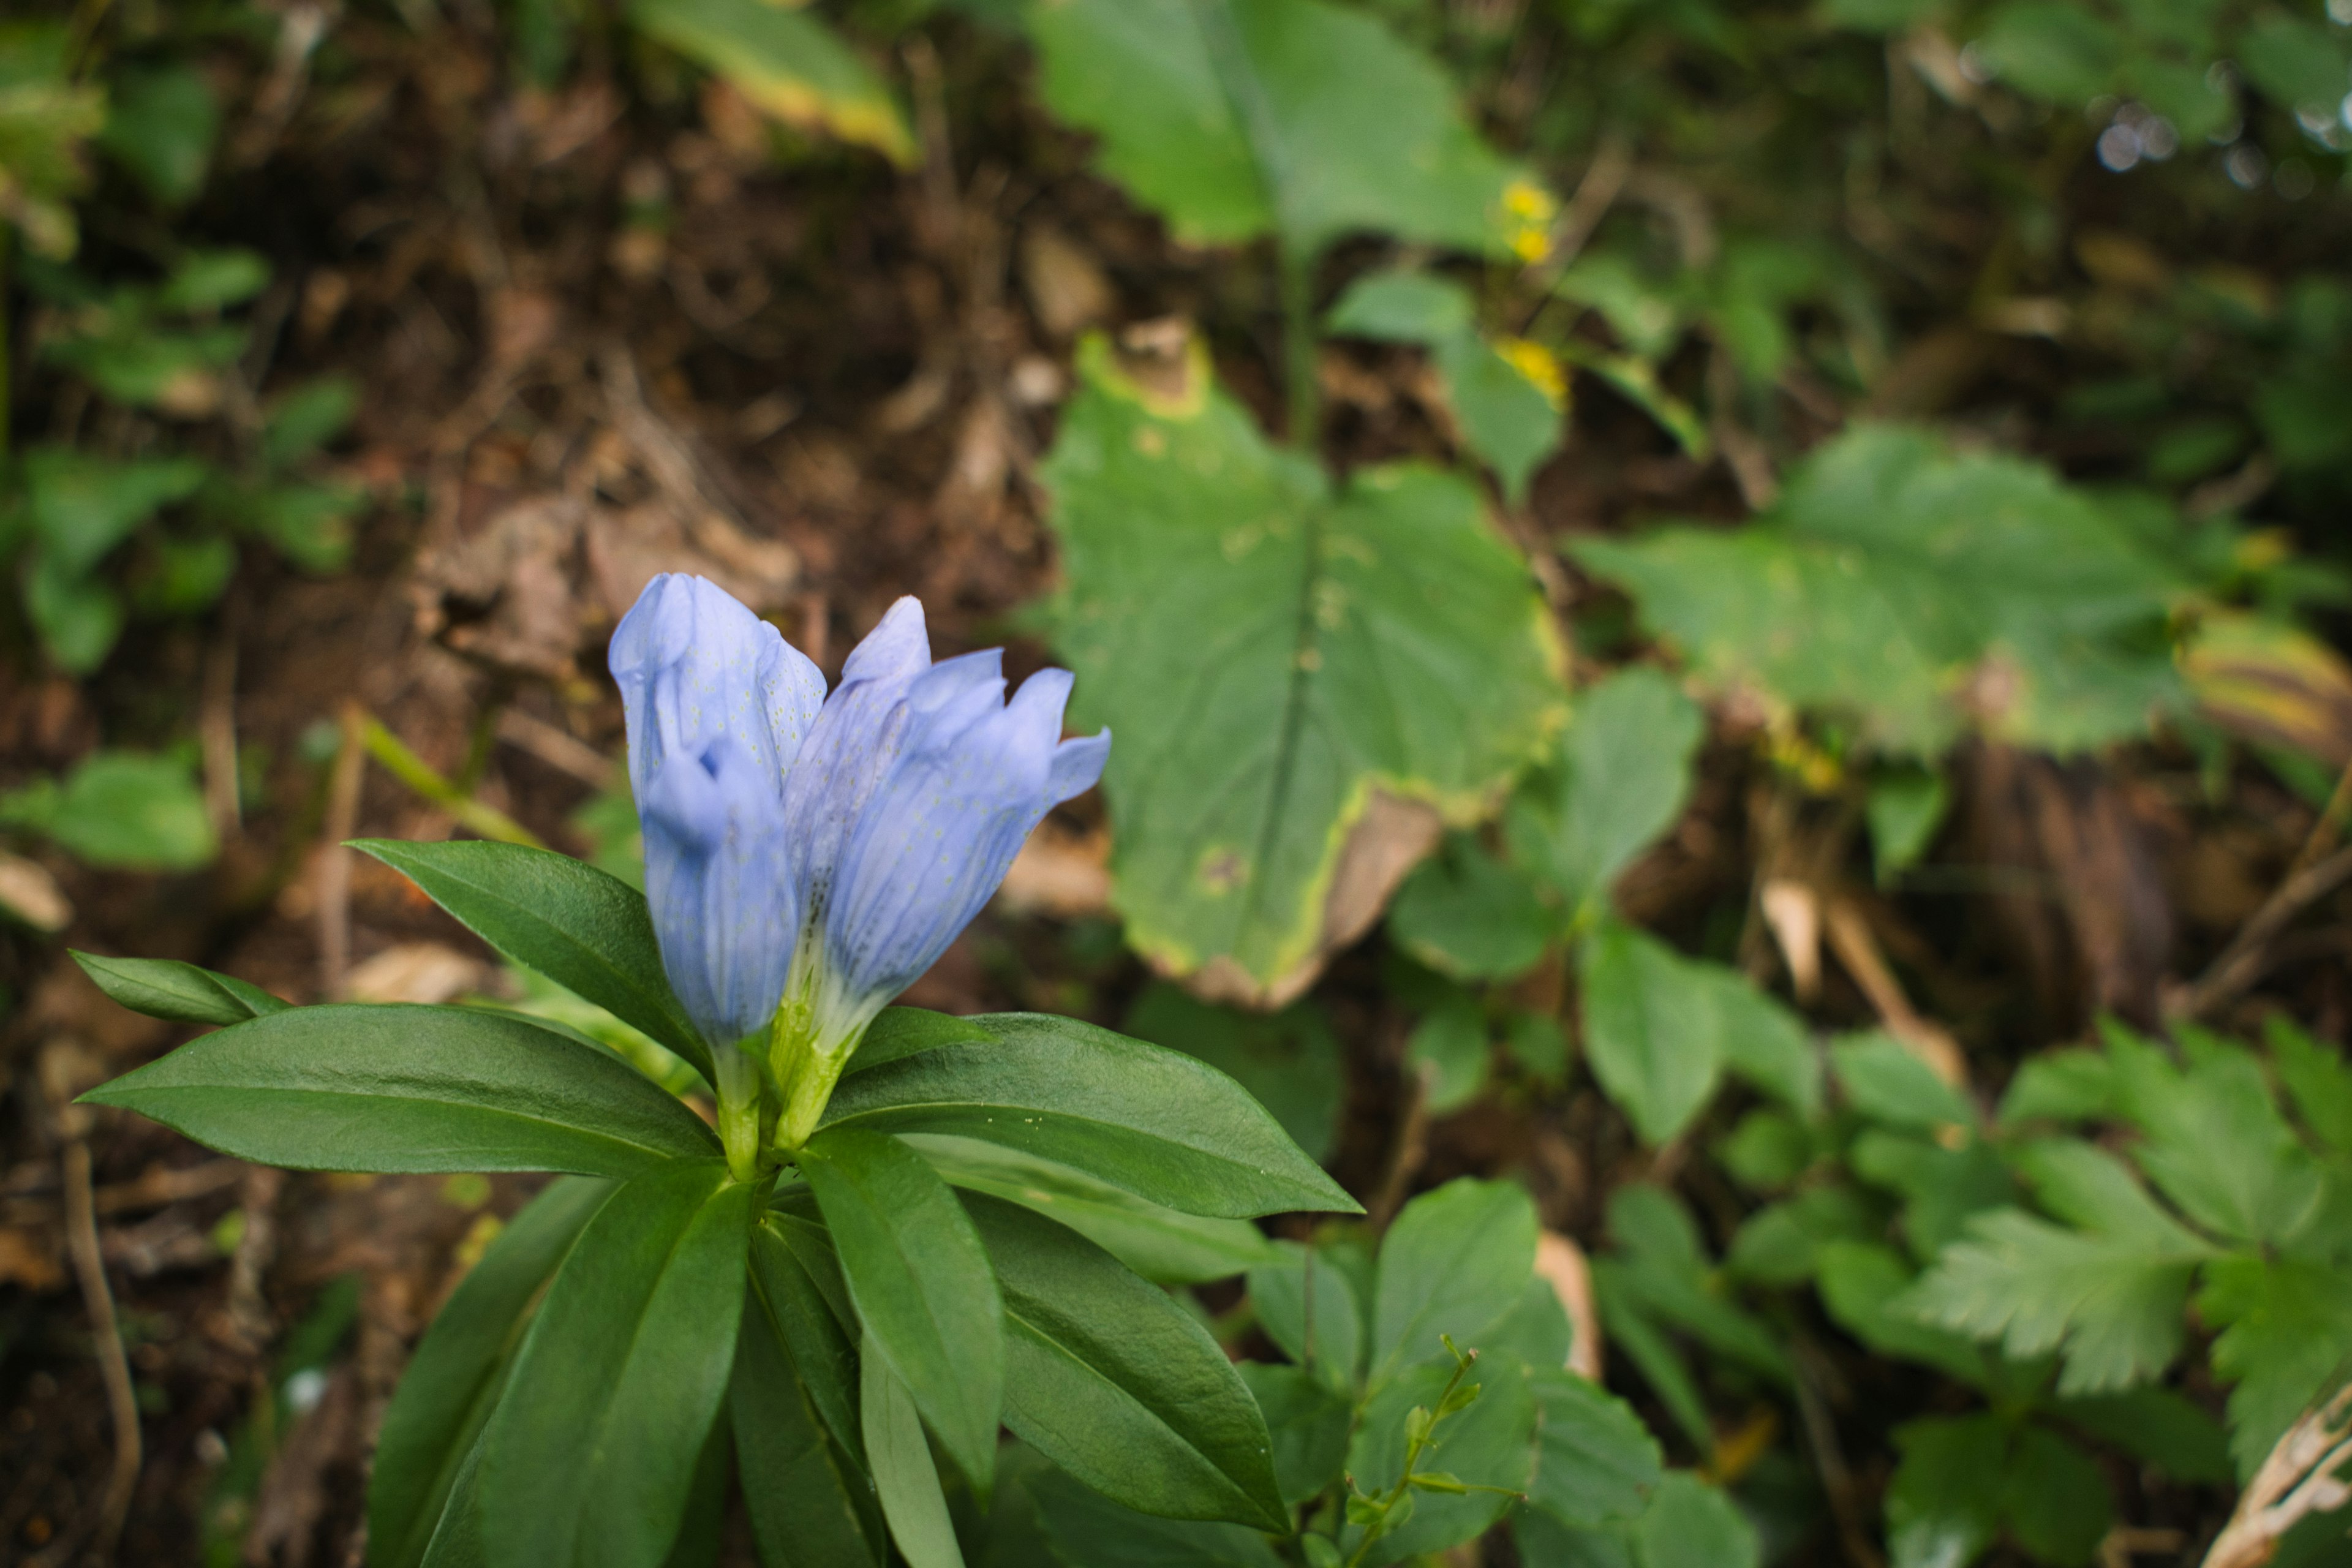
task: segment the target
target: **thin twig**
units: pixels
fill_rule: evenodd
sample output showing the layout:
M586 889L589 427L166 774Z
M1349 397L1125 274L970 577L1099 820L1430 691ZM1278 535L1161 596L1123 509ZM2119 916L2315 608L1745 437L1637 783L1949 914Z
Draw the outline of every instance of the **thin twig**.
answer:
M2235 997L2260 976L2267 946L2309 905L2330 893L2352 875L2352 848L2338 850L2289 876L2245 923L2221 954L2180 996L2175 1013L2187 1020L2204 1017Z
M351 851L343 846L355 833L366 756L360 712L354 706L342 716L342 742L333 765L322 836L315 866L315 900L319 931L321 997L330 1001L341 1000L350 957L350 913Z
M93 1346L104 1381L114 1438L113 1461L84 1560L105 1563L112 1562L142 1466L142 1437L134 1390L104 1263L97 1228L90 1158L87 1142L78 1136L66 1143L60 1159L68 1248L89 1320ZM57 1544L32 1563L41 1568L54 1568L75 1556L71 1537L61 1537Z
M1381 1186L1367 1208L1367 1215L1375 1229L1383 1229L1402 1205L1412 1179L1426 1158L1427 1102L1429 1068L1408 1074L1409 1091L1404 1112Z
M354 708L352 711L364 752L414 792L451 815L461 825L483 837L534 847L546 847L539 838L503 812L474 797L432 767L373 716Z

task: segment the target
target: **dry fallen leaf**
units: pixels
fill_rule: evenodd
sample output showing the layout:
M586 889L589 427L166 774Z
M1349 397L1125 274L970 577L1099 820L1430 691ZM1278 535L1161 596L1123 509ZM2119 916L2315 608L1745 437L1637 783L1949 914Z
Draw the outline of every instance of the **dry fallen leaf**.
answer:
M480 961L439 943L418 942L391 946L353 967L347 975L348 994L352 1001L381 1003L443 1004L479 988L487 968Z

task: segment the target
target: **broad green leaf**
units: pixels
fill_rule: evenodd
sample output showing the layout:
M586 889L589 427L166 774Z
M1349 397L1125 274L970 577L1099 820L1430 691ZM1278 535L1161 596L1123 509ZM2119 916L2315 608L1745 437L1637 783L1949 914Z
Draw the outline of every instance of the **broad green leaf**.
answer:
M1971 1217L2017 1200L2017 1184L2011 1172L1990 1146L1974 1138L1953 1149L1928 1138L1873 1129L1853 1139L1846 1154L1850 1169L1859 1177L1904 1198L1899 1225L1916 1257L1931 1258L1959 1239Z
M2020 1429L2015 1435L2001 1494L2002 1510L2009 1531L2035 1560L2066 1568L2090 1563L2114 1521L2112 1499L2101 1467L2074 1445L2047 1428L2035 1424Z
M1591 1528L1638 1517L1664 1476L1659 1446L1633 1408L1598 1385L1563 1368L1536 1365L1529 1373L1538 1416L1536 1467L1528 1487L1529 1503L1572 1525Z
M2231 1257L2210 1265L2195 1303L2201 1321L2221 1330L2210 1349L2215 1375L2234 1384L2228 1405L2231 1448L2242 1483L2251 1479L2277 1441L2304 1412L2326 1398L2344 1382L2352 1362L2352 1274L2297 1260Z
M1858 1238L1827 1242L1818 1251L1818 1288L1829 1317L1876 1354L1907 1359L1937 1368L1965 1384L1982 1387L1988 1380L1984 1352L1965 1336L1922 1322L1905 1308L1903 1299L1916 1279L1911 1265L1891 1247Z
M280 468L309 457L347 427L357 410L361 394L357 383L347 375L324 376L299 384L273 400L267 413L261 447L264 462Z
M730 1419L745 1507L762 1563L772 1568L877 1568L883 1559L883 1525L872 1483L863 1470L862 1449L854 1463L831 1435L804 1385L793 1376L793 1361L758 1300L746 1300L730 1394Z
M1191 1284L1228 1278L1260 1265L1272 1256L1272 1243L1249 1221L1189 1215L1146 1201L1077 1170L983 1140L940 1134L911 1133L900 1135L952 1185L1011 1201L1051 1217L1090 1239L1139 1274L1162 1284Z
M2071 1230L2015 1209L2000 1209L1969 1221L1964 1239L1945 1249L1908 1298L1908 1308L1927 1323L2000 1342L2007 1355L2019 1360L2060 1350L2064 1357L2061 1394L2090 1394L2126 1387L2158 1374L2179 1352L2185 1331L2185 1310L2191 1275L2208 1248L2182 1230L2169 1245L2154 1235Z
M1099 136L1098 165L1141 201L1162 213L1179 237L1193 244L1238 242L1274 230L1303 258L1348 231L1364 229L1475 250L1496 248L1504 237L1501 206L1512 173L1463 122L1444 73L1369 16L1321 0L1031 0L1026 20L1041 58L1040 89L1053 111Z
M670 1163L627 1183L603 1205L566 1257L530 1325L484 1439L481 1477L483 1543L490 1562L656 1568L664 1563L686 1517L699 1456L726 1400L743 1310L746 1244L752 1221L754 1189L730 1182L720 1161Z
M2237 39L2236 58L2254 85L2283 109L2333 113L2340 104L2347 84L2346 52L2336 31L2310 20L2274 12L2265 15Z
M1119 736L1105 783L1115 825L1114 895L1132 944L1161 968L1232 999L1280 1002L1303 991L1331 948L1352 939L1377 913L1382 884L1335 895L1343 853L1358 830L1392 837L1398 801L1423 802L1455 826L1478 820L1556 721L1562 706L1556 632L1524 564L1483 516L1475 492L1457 478L1409 464L1363 469L1336 497L1311 464L1269 447L1239 405L1209 385L1204 355L1193 358L1188 391L1168 397L1129 381L1098 340L1080 350L1082 384L1042 476L1052 491L1066 587L1050 610L1054 640L1079 674L1075 722L1109 723Z
M644 897L627 885L568 857L523 846L487 841L454 841L434 844L391 840L358 840L354 846L408 877L435 901L499 952L609 1011L689 1062L709 1081L714 1072L709 1048L669 990Z
M1870 782L1865 811L1877 879L1884 886L1923 856L1947 816L1951 794L1943 773L1926 768L1900 768L1885 771Z
M174 62L157 66L130 66L115 72L109 83L107 121L98 143L112 158L137 177L157 201L170 206L183 205L200 192L208 169L221 116L209 79L193 63Z
M2084 104L2110 88L2124 47L2114 25L2089 8L2040 4L2037 0L2010 0L1992 14L1974 45L1988 69L2030 97L2066 106Z
M1822 1249L1832 1243L1870 1239L1883 1231L1883 1216L1877 1206L1852 1187L1842 1185L1811 1186L1753 1212L1736 1232L1725 1257L1726 1267L1739 1277L1772 1285L1792 1286L1812 1279L1822 1261Z
M1574 1331L1557 1289L1539 1275L1528 1282L1513 1308L1481 1332L1481 1352L1503 1352L1536 1368L1566 1365L1574 1345Z
M103 662L121 631L126 614L121 595L99 577L72 575L37 546L30 554L22 584L26 614L50 662L67 674L88 674ZM0 806L5 806L11 797L0 797Z
M1570 901L1572 913L1606 912L1610 887L1621 872L1678 819L1689 792L1693 758L1705 734L1705 714L1664 673L1639 665L1617 672L1582 689L1560 745L1556 770L1523 789L1508 817L1510 842L1520 863L1541 871Z
M1894 1127L1931 1131L1951 1126L1972 1128L1978 1119L1973 1106L1916 1054L1889 1035L1875 1031L1839 1040L1831 1047L1831 1057L1841 1089L1854 1110L1871 1120Z
M946 1046L991 1042L995 1037L968 1018L911 1007L887 1006L877 1016L857 1045L847 1070L854 1072Z
M1077 1479L1129 1508L1164 1517L1229 1521L1280 1531L1289 1521L1274 1470L1265 1423L1229 1360L1197 1319L1084 1237L1030 1211L978 1194L964 1199L995 1268L1005 1304L1007 1426Z
M1352 1393L1335 1387L1306 1367L1244 1362L1236 1368L1263 1415L1271 1442L1273 1464L1284 1503L1294 1508L1310 1500L1340 1479L1347 1457L1353 1405Z
M1611 1100L1623 1110L1645 1142L1661 1144L1680 1133L1703 1108L1716 1089L1722 1059L1722 1046L1711 997L1691 980L1697 966L1635 926L1607 920L1582 945L1579 953L1587 1059Z
M198 489L209 472L207 465L193 458L110 459L92 452L55 446L33 448L22 458L27 516L47 561L69 576L84 575L161 508L187 499Z
M1762 1552L1754 1527L1722 1489L1707 1484L1693 1472L1679 1469L1665 1476L1654 1491L1649 1505L1632 1531L1635 1560L1640 1568L1759 1568Z
M861 1419L879 1503L892 1539L910 1568L964 1568L964 1562L915 1398L891 1370L887 1357L869 1336L861 1354Z
M823 1128L800 1152L798 1161L834 1239L843 1274L865 1334L865 1354L880 1354L974 1489L985 1492L992 1477L1005 1368L1003 1311L998 1286L982 1242L951 1191L917 1153L894 1138L852 1126ZM868 1456L875 1454L877 1437L867 1430ZM885 1436L885 1447L897 1447L898 1436Z
M1902 1458L1887 1489L1885 1505L1891 1568L1965 1568L1994 1542L1999 1533L2009 1439L2006 1425L1996 1415L1980 1415L1959 1418L1927 1418L1895 1428L1895 1439Z
M87 1093L86 1101L136 1110L216 1150L255 1162L301 1169L370 1172L552 1171L625 1178L668 1161L697 1161L718 1152L718 1140L693 1113L617 1058L519 1018L472 1008L389 1005L329 1005L271 1013L193 1040L160 1059Z
M2147 1387L2110 1394L2063 1400L2052 1409L2067 1422L2166 1472L2172 1479L2196 1484L2228 1487L2234 1479L2227 1437L2219 1422L2188 1396L2170 1389Z
M1514 978L1536 965L1550 943L1559 918L1527 876L1516 866L1490 855L1471 835L1449 834L1437 853L1414 870L1400 888L1387 923L1390 936L1416 959L1440 973L1463 980Z
M62 783L45 778L0 797L0 826L16 826L39 832L84 862L99 868L149 871L185 871L209 863L217 849L217 840L190 765L177 757L102 750L84 759Z
M1476 1346L1479 1333L1516 1304L1533 1270L1538 1224L1532 1202L1523 1189L1509 1182L1483 1182L1464 1176L1415 1198L1400 1213L1382 1241L1378 1261L1369 1356L1375 1385L1404 1368L1444 1353L1441 1335L1450 1335L1464 1351Z
M253 250L237 247L194 249L183 254L155 294L155 303L165 310L195 314L215 312L255 299L268 287L272 272L267 258Z
M1292 1143L1265 1108L1234 1080L1200 1060L1069 1018L1007 1013L971 1020L992 1039L935 1048L845 1077L827 1108L824 1125L832 1129L951 1135L996 1142L1083 1172L1154 1203L1188 1213L1233 1218L1304 1210L1355 1212L1358 1205Z
M1476 331L1475 302L1461 284L1419 273L1385 271L1355 281L1333 310L1326 325L1336 333L1415 343L1427 350L1445 385L1448 403L1469 445L1496 467L1507 499L1519 502L1537 464L1560 439L1566 393L1565 373L1549 353L1520 338L1492 343Z
M1251 1269L1247 1280L1248 1294L1260 1327L1284 1353L1337 1388L1350 1389L1362 1365L1364 1330L1362 1310L1347 1276L1322 1249L1280 1242L1281 1259Z
M72 951L74 961L110 998L134 1011L172 1021L225 1026L289 1008L288 1003L246 982L178 961L113 957Z
M2314 1217L2324 1194L2318 1167L2279 1111L2255 1057L2243 1047L2221 1042L2183 1051L2184 1066L2176 1068L2161 1048L2111 1029L2107 1053L2116 1068L2119 1111L2147 1134L2133 1151L2134 1161L2191 1221L2226 1237L2254 1244L2274 1244L2289 1238Z
M2304 1124L2323 1146L2338 1156L2352 1154L2352 1067L2340 1050L2317 1042L2282 1014L2273 1014L2265 1022L2265 1032L2278 1075Z
M859 1401L854 1318L831 1239L818 1226L790 1214L772 1212L763 1216L751 1241L751 1265L756 1300L797 1384L854 1468L864 1446L856 1417Z
M1493 1045L1486 1016L1476 998L1465 992L1450 988L1415 1026L1406 1041L1405 1069L1422 1079L1426 1110L1433 1115L1444 1115L1461 1109L1475 1098L1486 1080Z
M1284 1568L1264 1533L1231 1523L1157 1519L1125 1509L1058 1470L1045 1470L1029 1487L1042 1526L1064 1568Z
M1535 1461L1536 1403L1526 1367L1508 1355L1482 1356L1464 1381L1478 1387L1476 1401L1437 1424L1433 1444L1421 1457L1418 1472L1446 1474L1464 1483L1520 1492L1528 1487ZM1406 1368L1370 1398L1362 1411L1348 1455L1348 1472L1366 1493L1381 1493L1400 1480L1405 1456L1407 1415L1416 1406L1435 1409L1454 1366L1440 1349L1440 1359ZM1378 1540L1363 1561L1369 1565L1386 1564L1441 1550L1480 1535L1501 1517L1512 1500L1496 1492L1447 1493L1417 1490L1411 1516ZM1361 1531L1350 1530L1341 1545L1349 1550Z
M803 131L824 131L845 141L873 147L903 167L920 161L915 141L890 90L841 37L813 15L757 0L630 0L629 16L637 28L722 76L760 109Z
M1255 1096L1301 1149L1318 1160L1330 1156L1336 1140L1345 1084L1339 1044L1319 1005L1306 1000L1270 1016L1202 1003L1174 985L1156 984L1146 990L1126 1017L1126 1032L1138 1038L1197 1057L1234 1079Z
M614 1192L609 1183L574 1177L558 1180L505 1226L437 1314L402 1375L379 1432L368 1489L369 1568L413 1568L424 1562L452 1493L498 1399L509 1365L541 1291L585 1226Z
M2183 584L2098 503L2036 465L2001 455L1947 455L1924 433L1863 425L1822 447L1797 471L1776 507L1740 530L1670 526L1633 540L1588 539L1570 551L1583 567L1632 591L1645 624L1676 647L1700 678L1718 689L1746 690L1778 712L1818 710L1854 721L1868 742L1895 754L1933 759L1971 721L1997 739L2064 752L2145 732L2152 714L2179 704L2181 685L2161 636L2164 614Z
M2092 1049L2077 1047L2051 1051L2027 1060L2019 1068L2003 1095L1998 1120L2005 1129L2036 1118L2074 1122L2114 1115L2117 1111L2117 1090L2113 1066L2105 1054Z

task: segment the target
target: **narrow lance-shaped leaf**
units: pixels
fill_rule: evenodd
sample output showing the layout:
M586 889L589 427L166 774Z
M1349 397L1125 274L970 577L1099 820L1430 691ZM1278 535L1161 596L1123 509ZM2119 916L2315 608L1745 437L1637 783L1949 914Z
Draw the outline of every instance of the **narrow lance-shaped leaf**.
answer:
M985 1250L952 1192L913 1151L894 1138L854 1127L822 1129L802 1150L798 1159L835 1245L845 1279L865 1332L865 1356L881 1355L974 1489L985 1492L992 1473L1004 1376L1003 1306ZM867 1451L874 1454L877 1437L867 1431Z
M910 1568L963 1568L963 1560L915 1400L891 1370L888 1361L870 1341L861 1357L862 1415L868 1461L875 1474L879 1501L892 1537Z
M1065 1469L1129 1507L1164 1517L1221 1519L1280 1531L1289 1521L1275 1476L1265 1423L1229 1361L1198 1320L1077 1234L1017 1206L976 1194L964 1198L997 1271L1005 1303L1007 1343L1007 1426Z
M71 957L109 998L138 1013L178 1022L226 1026L289 1008L289 1004L245 981L176 961L114 957L72 951Z
M218 1151L252 1161L299 1169L379 1172L552 1171L625 1178L656 1164L713 1155L718 1141L693 1113L615 1058L513 1016L466 1008L390 1005L328 1005L272 1013L195 1039L151 1064L89 1092L86 1101L136 1110Z
M1137 1041L1076 1020L1033 1015L992 1015L971 1020L993 1037L991 1043L948 1045L845 1078L824 1113L826 1128L951 1135L995 1142L1076 1169L1156 1204L1194 1214L1234 1218L1299 1210L1356 1211L1355 1202L1295 1145L1262 1105L1235 1081L1192 1056Z
M606 1009L690 1062L709 1081L714 1074L709 1049L670 991L644 896L625 883L570 857L523 846L487 841L457 841L431 844L393 840L358 840L354 846L405 875L446 910L502 953Z
M534 1320L485 1438L482 1475L484 1546L490 1562L545 1563L553 1568L660 1568L686 1517L706 1438L724 1405L743 1307L746 1250L755 1194L714 1161L673 1163L632 1181L613 1195L572 1250Z
M804 1384L795 1378L791 1358L757 1292L746 1302L730 1390L730 1409L745 1505L762 1562L773 1568L875 1568L882 1560L883 1526L860 1449L856 1461L828 1434Z

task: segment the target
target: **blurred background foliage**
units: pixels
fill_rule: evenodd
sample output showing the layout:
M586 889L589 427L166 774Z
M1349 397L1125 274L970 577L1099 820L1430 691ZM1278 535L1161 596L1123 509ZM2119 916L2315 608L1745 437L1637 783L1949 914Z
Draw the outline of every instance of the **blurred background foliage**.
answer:
M945 646L1001 639L1078 671L1076 721L1118 736L1101 799L1049 822L987 921L918 1000L1078 1012L1232 1071L1392 1228L1165 1236L1100 1193L1064 1188L1072 1224L1141 1249L1247 1363L1303 1521L1398 1469L1418 1368L1357 1359L1416 1290L1496 1358L1454 1468L1529 1499L1432 1494L1371 1558L1567 1564L2336 1563L2352 1300L2352 1072L2346 1066L2352 570L2352 7L2338 0L78 0L0 20L0 834L12 1052L46 1064L72 1021L54 938L255 967L291 994L482 995L590 1034L681 1089L677 1063L579 1000L403 936L433 929L332 849L359 825L561 843L627 877L635 853L596 646L646 571L683 564L738 586L828 668L897 592L924 593ZM136 1496L167 1561L269 1561L286 1392L222 1415L271 1363L253 1336L142 1385L196 1410ZM1324 1563L1307 1544L1128 1517L1036 1461L966 1548L991 1562L1165 1563ZM0 1526L41 1547L100 1439ZM0 1319L0 1384L62 1360L33 1315ZM376 1285L296 1361L315 1378L352 1320L414 1333ZM352 1515L315 1475L310 1541ZM231 1425L235 1464L186 1447Z

